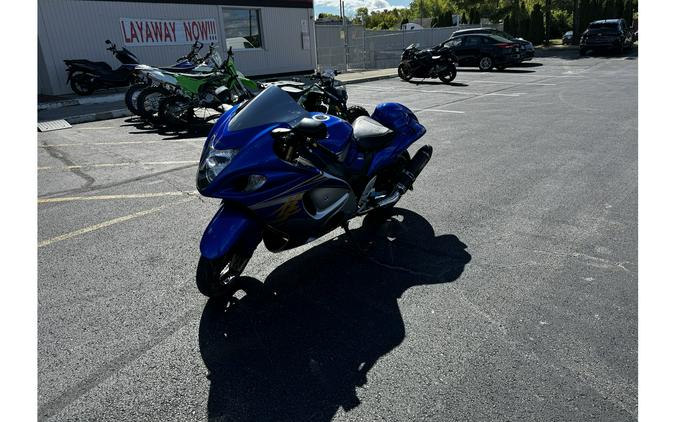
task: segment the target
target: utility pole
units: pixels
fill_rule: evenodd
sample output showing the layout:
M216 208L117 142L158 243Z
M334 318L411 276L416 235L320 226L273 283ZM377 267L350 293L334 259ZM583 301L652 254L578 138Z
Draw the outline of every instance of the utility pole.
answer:
M342 34L344 42L345 65L345 71L348 70L348 38L345 21L345 7L344 0L340 0L340 12L342 27Z

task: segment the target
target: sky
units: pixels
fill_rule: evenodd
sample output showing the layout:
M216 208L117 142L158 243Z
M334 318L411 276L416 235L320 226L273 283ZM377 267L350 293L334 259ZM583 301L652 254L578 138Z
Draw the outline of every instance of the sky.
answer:
M411 0L344 0L347 15L354 15L357 8L362 7L367 7L369 11L374 10L391 9L395 7L406 7L410 4ZM339 14L339 0L314 0L314 9L317 16L320 13L328 13Z

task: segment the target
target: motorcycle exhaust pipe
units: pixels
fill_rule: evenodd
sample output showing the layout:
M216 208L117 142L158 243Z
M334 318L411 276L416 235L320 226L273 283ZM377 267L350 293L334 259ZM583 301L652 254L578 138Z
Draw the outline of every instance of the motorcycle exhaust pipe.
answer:
M412 189L413 184L418 176L428 163L430 160L434 149L429 145L425 145L419 149L415 155L406 166L403 170L399 178L397 185L397 189L402 196L407 190Z
M400 198L407 190L411 189L414 182L421 172L429 162L433 152L433 149L430 145L426 145L421 148L418 151L403 170L400 176L394 192L378 201L376 207L379 208L384 207L397 202Z

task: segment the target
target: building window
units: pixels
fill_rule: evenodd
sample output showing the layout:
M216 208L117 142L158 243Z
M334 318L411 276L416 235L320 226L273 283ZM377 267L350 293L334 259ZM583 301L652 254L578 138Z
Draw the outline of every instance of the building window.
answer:
M223 8L224 29L226 36L226 45L235 49L262 48L262 42L260 20L260 9L254 9Z

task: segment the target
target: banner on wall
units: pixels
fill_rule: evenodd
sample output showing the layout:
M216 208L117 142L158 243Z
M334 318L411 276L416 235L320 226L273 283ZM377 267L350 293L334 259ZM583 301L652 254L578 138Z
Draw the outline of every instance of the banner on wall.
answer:
M193 44L196 40L203 43L218 42L216 19L170 20L122 18L120 20L123 41L126 46L176 45Z

